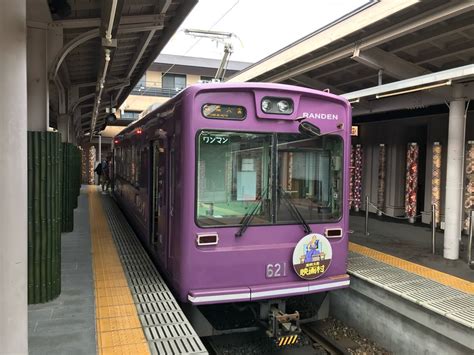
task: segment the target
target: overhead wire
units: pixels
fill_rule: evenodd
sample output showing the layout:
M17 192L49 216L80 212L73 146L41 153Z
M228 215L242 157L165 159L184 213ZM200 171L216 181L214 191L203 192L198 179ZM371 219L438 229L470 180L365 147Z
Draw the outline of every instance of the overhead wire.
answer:
M210 26L207 30L208 31L212 29L226 16L231 12L240 1L241 0L237 0L230 8L223 13L217 21ZM198 38L185 52L183 55L187 54L200 42L202 38ZM162 78L172 70L176 64L172 64L161 76Z

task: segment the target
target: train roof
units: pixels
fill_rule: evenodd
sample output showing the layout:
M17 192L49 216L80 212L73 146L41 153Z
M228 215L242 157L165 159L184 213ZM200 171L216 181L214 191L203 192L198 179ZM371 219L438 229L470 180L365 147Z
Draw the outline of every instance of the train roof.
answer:
M327 92L303 87L284 84L274 83L245 82L247 83L215 83L193 84L183 90L168 101L157 107L151 106L145 111L150 110L143 117L131 123L116 136L119 136L132 131L136 128L145 125L150 120L159 114L167 111L183 98L190 95L195 95L202 91L209 91L225 89L228 90L236 90L244 88L251 89L268 89L286 91L295 91L301 93L305 93L327 98L331 101L339 102L346 106L350 106L350 104L346 98Z

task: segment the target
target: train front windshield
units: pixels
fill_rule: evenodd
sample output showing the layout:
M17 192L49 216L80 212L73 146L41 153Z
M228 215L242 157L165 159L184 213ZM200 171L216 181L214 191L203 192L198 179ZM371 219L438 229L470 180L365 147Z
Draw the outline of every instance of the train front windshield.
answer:
M298 224L297 218L291 209L296 208L307 223L335 222L341 218L342 208L342 165L343 143L341 137L334 135L309 138L300 134L292 134L280 133L276 134L210 131L201 131L197 138L197 193L196 216L198 225L203 227L230 226L239 226L247 212L253 212L252 225L287 224ZM272 149L274 143L278 149Z

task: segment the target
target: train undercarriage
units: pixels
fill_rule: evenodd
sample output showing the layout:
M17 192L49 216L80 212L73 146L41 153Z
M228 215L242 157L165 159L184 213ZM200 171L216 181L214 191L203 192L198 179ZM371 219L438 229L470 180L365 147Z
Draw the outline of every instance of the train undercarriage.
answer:
M297 296L289 298L260 301L199 306L194 306L190 304L182 304L183 309L199 336L203 337L263 330L267 337L271 338L277 346L284 346L297 344L301 330L301 324L326 318L329 310L329 299L325 293Z

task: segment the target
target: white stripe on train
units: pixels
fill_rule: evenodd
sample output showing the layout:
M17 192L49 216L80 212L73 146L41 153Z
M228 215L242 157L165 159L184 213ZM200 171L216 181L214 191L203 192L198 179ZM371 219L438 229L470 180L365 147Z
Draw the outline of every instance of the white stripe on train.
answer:
M245 300L249 300L254 298L258 298L270 296L279 296L297 293L308 293L312 291L321 290L337 287L346 286L350 285L350 280L343 280L345 281L334 282L326 284L291 288L267 291L251 292L240 293L221 295L199 296L193 297L195 296L188 295L188 300L192 303L202 303L220 301Z

